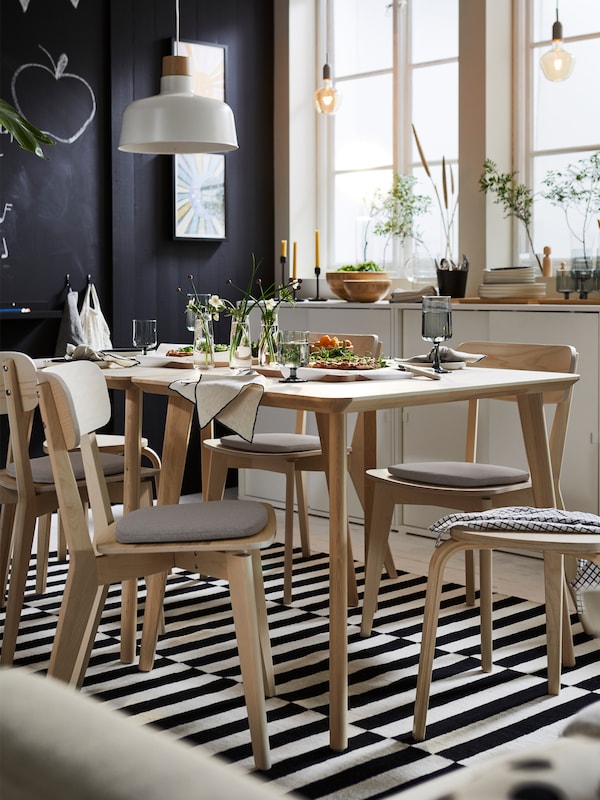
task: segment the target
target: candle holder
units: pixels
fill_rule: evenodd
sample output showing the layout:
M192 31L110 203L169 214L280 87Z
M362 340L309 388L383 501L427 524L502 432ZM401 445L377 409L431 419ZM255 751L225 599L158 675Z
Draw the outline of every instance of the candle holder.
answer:
M316 293L315 297L308 298L309 301L319 301L321 300L320 296L319 285L320 271L321 273L320 267L315 267L314 271L316 279Z
M287 257L283 255L280 256L281 272L281 276L280 287L284 287L286 283L286 269Z

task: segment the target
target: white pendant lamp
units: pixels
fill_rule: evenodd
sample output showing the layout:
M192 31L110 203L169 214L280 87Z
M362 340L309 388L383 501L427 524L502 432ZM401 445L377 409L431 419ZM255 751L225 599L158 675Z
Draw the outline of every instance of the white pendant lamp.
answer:
M159 94L130 103L123 112L120 137L118 149L125 152L151 154L204 153L217 153L237 149L238 145L234 117L231 108L225 102L194 94L188 57L176 55L163 57L163 68ZM176 1L177 35L176 53L179 46L179 0Z
M552 32L552 48L540 58L540 63L544 76L549 80L553 82L559 82L567 79L571 75L575 62L575 58L562 47L563 33L562 25L559 20L558 15L558 0L556 6L556 20L553 25Z
M314 99L317 112L323 114L334 114L339 108L341 101L341 94L334 86L331 77L331 66L327 63L328 57L326 57L326 62L323 68L323 85L315 92Z

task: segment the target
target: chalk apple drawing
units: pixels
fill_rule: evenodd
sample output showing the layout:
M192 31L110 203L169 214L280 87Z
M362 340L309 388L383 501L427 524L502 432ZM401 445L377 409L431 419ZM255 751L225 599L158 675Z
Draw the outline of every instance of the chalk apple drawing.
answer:
M63 52L56 63L48 51L40 44L40 48L48 57L53 68L37 63L27 63L18 68L13 75L11 83L11 91L15 107L23 116L30 118L24 112L18 100L16 88L17 79L27 70L34 69L40 69L52 76L55 82L55 86L64 86L58 81L77 81L84 85L88 95L91 111L79 129L72 136L62 137L52 131L41 128L44 132L51 136L57 141L68 144L73 143L81 136L92 121L96 113L96 101L94 93L91 87L85 79L73 73L65 72L68 62L68 56ZM88 113L86 108L83 113Z

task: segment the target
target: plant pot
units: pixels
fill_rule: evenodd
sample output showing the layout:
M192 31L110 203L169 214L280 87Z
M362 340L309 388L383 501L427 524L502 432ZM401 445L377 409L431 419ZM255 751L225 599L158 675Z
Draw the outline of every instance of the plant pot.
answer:
M440 296L448 296L456 298L460 298L465 297L466 286L468 275L468 270L463 270L437 269L437 279L439 292Z

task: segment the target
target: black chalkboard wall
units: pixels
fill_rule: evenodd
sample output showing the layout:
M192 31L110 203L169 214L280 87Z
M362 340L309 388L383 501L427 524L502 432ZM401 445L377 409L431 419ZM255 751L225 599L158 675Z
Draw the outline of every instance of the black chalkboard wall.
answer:
M174 240L172 219L173 181L172 157L123 154L117 148L122 109L132 100L159 92L162 56L170 53L175 30L175 0L3 0L0 5L1 97L17 105L32 122L58 139L44 162L21 150L3 130L0 141L0 301L21 303L55 312L62 310L66 273L73 288L83 293L88 273L96 285L115 346L130 345L132 317L156 317L161 341L188 341L179 286L186 287L186 274L194 274L199 290L235 297L226 286L227 278L246 286L252 252L264 259L265 278L273 275L273 0L180 0L180 31L181 39L226 45L226 98L235 113L240 150L226 155L226 195L227 237L225 241ZM59 320L36 316L0 314L1 349L19 349L38 357L54 350ZM152 417L152 402L145 416L146 434L159 448L161 432ZM228 323L222 320L216 333L225 339Z

